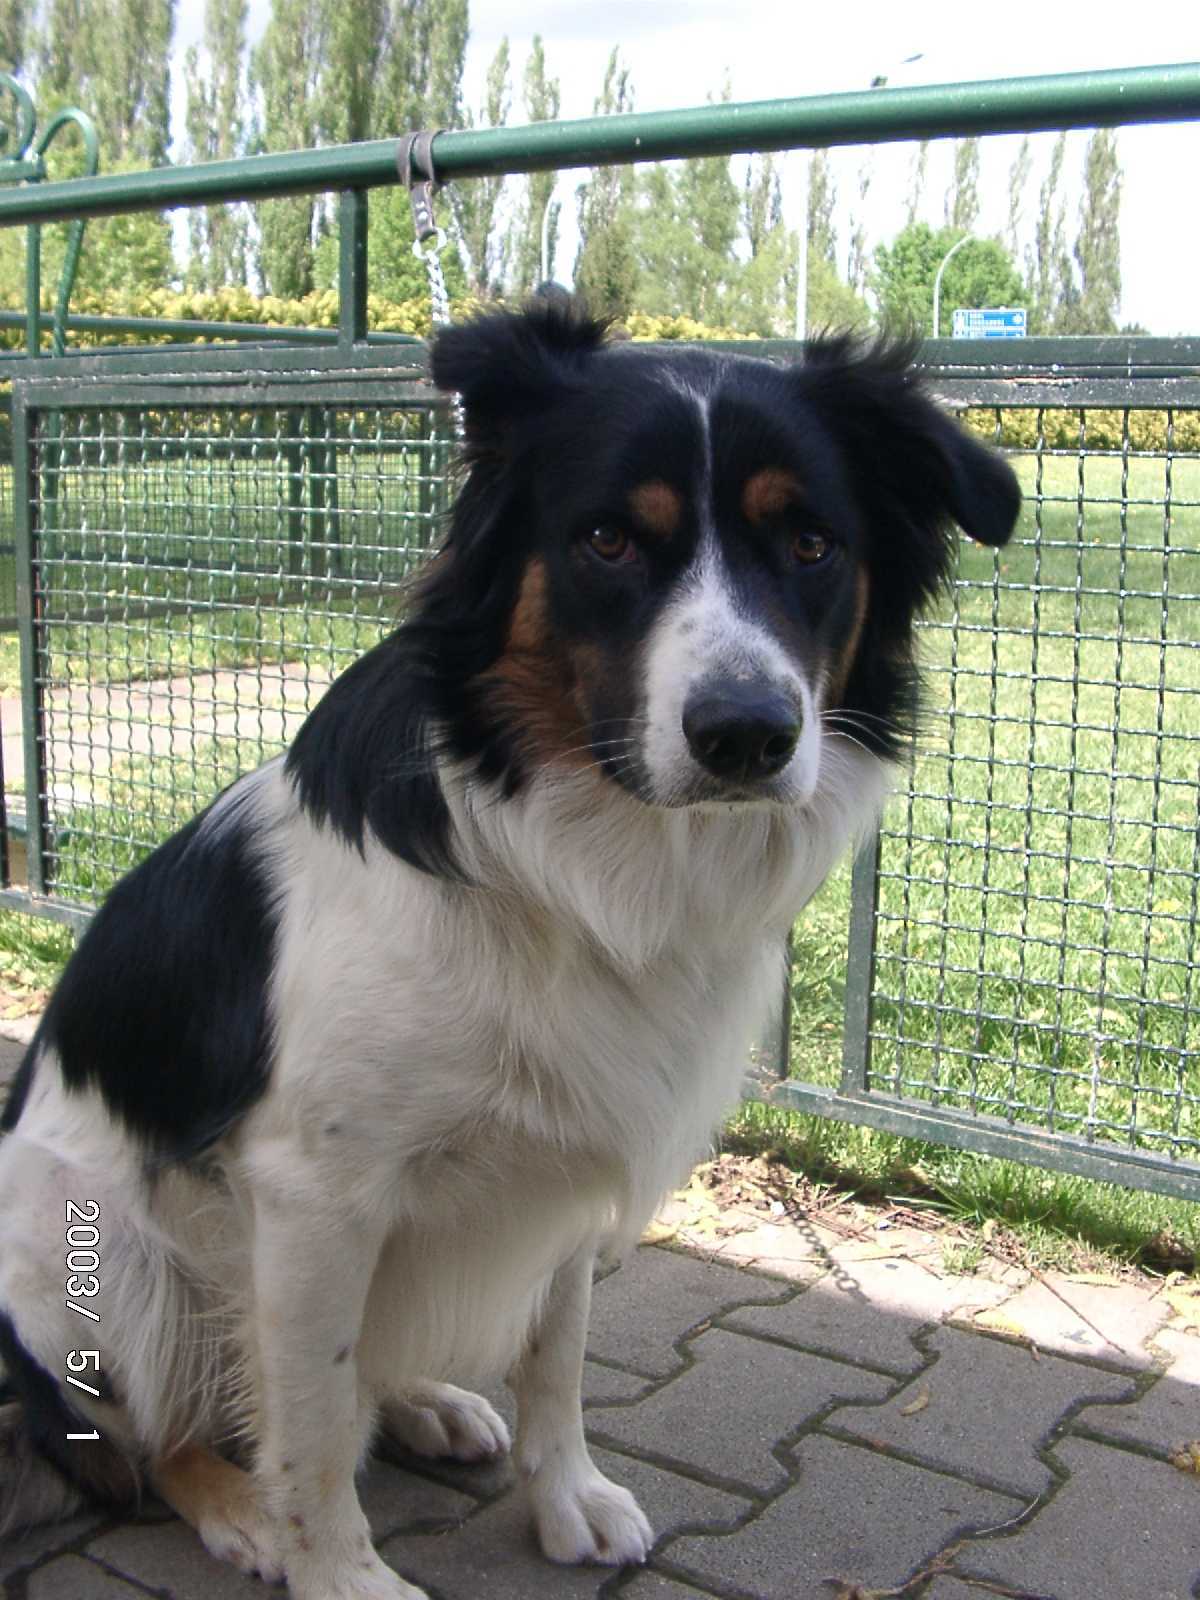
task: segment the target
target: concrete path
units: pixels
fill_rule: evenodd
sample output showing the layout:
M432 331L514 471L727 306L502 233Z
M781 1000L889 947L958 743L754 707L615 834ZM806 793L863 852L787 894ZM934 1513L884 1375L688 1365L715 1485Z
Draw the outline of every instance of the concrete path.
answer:
M707 1207L698 1190L671 1204L651 1243L596 1285L585 1385L588 1430L599 1465L638 1494L660 1537L644 1570L557 1569L540 1558L507 1489L509 1468L470 1469L413 1460L375 1461L363 1481L363 1500L385 1560L437 1600L566 1600L622 1595L630 1600L886 1600L1185 1600L1200 1595L1200 1476L1171 1461L1188 1441L1200 1440L1200 1301L1189 1285L1036 1275L995 1261L970 1276L946 1272L937 1236L859 1212L854 1224ZM189 1530L156 1508L135 1523L89 1516L9 1542L0 1555L0 1591L7 1600L249 1600L268 1591L209 1558ZM491 1396L512 1420L504 1394Z
M91 803L94 782L106 776L113 766L133 757L185 758L211 738L246 741L273 751L286 747L331 680L329 670L303 662L291 662L250 669L192 673L174 679L84 683L47 692L45 706L46 766L51 794L62 803ZM25 753L20 697L0 698L4 780L7 793L19 794L24 784Z

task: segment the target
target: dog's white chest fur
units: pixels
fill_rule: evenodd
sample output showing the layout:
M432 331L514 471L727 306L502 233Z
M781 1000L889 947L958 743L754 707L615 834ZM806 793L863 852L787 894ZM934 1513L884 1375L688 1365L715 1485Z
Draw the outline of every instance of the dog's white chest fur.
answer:
M658 1200L701 1153L720 1114L736 1097L749 1040L781 978L782 937L793 909L823 880L859 809L825 807L825 825L763 815L661 816L609 792L599 816L583 782L540 791L504 808L457 797L471 885L449 885L417 873L368 844L365 859L328 834L316 841L277 769L261 780L253 802L269 815L273 837L291 838L274 867L287 882L275 982L276 1054L271 1087L236 1135L237 1162L297 1204L318 1208L322 1191L387 1224L389 1238L372 1291L360 1363L375 1347L391 1369L475 1380L513 1360L550 1273L587 1241L635 1238ZM389 1317L388 1306L408 1301L427 1308L419 1319ZM309 932L318 907L325 934L318 945Z

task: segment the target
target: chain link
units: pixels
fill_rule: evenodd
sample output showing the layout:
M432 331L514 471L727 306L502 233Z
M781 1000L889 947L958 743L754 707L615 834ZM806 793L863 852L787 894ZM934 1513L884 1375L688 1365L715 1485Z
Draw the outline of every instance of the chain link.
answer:
M439 229L425 241L415 240L413 246L413 254L424 263L428 280L432 323L435 330L450 323L450 303L441 262L441 253L448 242L444 230ZM456 439L461 443L465 435L465 422L460 399L456 396L452 399L451 406Z

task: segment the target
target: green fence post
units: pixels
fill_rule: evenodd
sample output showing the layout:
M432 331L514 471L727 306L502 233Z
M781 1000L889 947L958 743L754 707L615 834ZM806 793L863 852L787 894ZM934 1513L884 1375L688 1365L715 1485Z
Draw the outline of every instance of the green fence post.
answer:
M340 346L347 348L367 338L368 193L363 189L342 190L339 201L339 308L338 337Z
M874 832L857 853L852 870L850 926L844 1005L843 1063L841 1093L866 1093L868 1077L878 889L879 835Z
M16 550L16 594L20 648L20 666L25 775L28 885L34 895L43 896L47 890L45 866L48 849L48 836L43 804L45 777L45 720L44 691L38 667L40 640L33 517L38 491L38 470L28 414L22 399L14 394L13 417L14 489L14 530Z

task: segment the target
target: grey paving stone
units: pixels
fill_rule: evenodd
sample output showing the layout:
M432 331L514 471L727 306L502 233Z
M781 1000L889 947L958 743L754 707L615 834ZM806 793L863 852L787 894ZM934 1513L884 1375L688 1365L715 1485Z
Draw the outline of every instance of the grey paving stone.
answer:
M820 1436L806 1437L798 1451L800 1479L733 1538L686 1537L669 1544L660 1555L662 1564L716 1590L723 1586L758 1600L831 1600L835 1579L866 1588L898 1586L969 1529L991 1526L1009 1519L1019 1504L1005 1496Z
M710 1477L743 1484L768 1493L783 1486L788 1473L772 1453L773 1447L837 1400L881 1399L892 1381L882 1376L728 1331L713 1328L690 1345L697 1364L638 1405L589 1414L589 1431L656 1458L679 1464Z
M427 1586L444 1600L557 1600L593 1600L614 1577L612 1567L564 1567L548 1562L540 1553L520 1499L513 1495L480 1512L450 1536L407 1536L389 1540L383 1547L384 1558L409 1581ZM748 1501L634 1460L599 1451L592 1455L599 1469L635 1494L660 1538L680 1528L700 1526L715 1530L731 1528L749 1509Z
M588 1344L589 1354L653 1377L664 1377L684 1365L674 1344L730 1306L786 1300L793 1291L789 1285L731 1267L717 1265L659 1247L643 1245L616 1270L594 1287Z
M359 1483L360 1500L376 1543L406 1528L439 1524L455 1525L478 1506L477 1500L441 1482L436 1482L375 1459Z
M623 1600L683 1600L690 1596L711 1596L711 1591L702 1590L675 1580L662 1577L654 1573L643 1573L618 1591Z
M1030 1283L995 1310L985 1312L975 1319L978 1326L1027 1338L1040 1349L1070 1355L1082 1355L1134 1370L1149 1367L1154 1363L1146 1344L1172 1313L1168 1301L1153 1298L1140 1284L1097 1285L1050 1273Z
M605 1367L590 1361L585 1363L582 1389L584 1409L594 1406L602 1409L608 1403L628 1404L642 1396L653 1385L653 1380L629 1373L621 1369Z
M1070 1475L1051 1501L1016 1534L974 1544L960 1554L957 1564L963 1573L1064 1600L1187 1600L1200 1582L1200 1542L1196 1536L1200 1498L1200 1481L1169 1466L1125 1450L1070 1438L1057 1445L1055 1455Z
M966 1276L940 1276L909 1261L887 1258L841 1262L833 1271L785 1305L742 1309L721 1320L729 1325L789 1341L801 1347L872 1364L901 1374L919 1370L926 1359L911 1341L917 1329L970 1308L993 1307L1009 1293L1005 1286Z
M1027 1348L951 1328L941 1328L926 1341L938 1360L882 1406L838 1411L829 1420L829 1429L855 1436L1016 1495L1033 1497L1050 1485L1054 1475L1035 1453L1070 1406L1088 1397L1109 1400L1134 1393L1133 1379L1050 1356L1034 1357ZM904 1414L927 1394L929 1404Z
M85 1514L65 1522L39 1527L0 1542L0 1580L40 1560L53 1551L64 1550L75 1543L88 1532L101 1526L104 1519L94 1514Z
M1200 1438L1200 1339L1164 1328L1155 1338L1155 1346L1172 1363L1165 1374L1157 1378L1143 1397L1128 1405L1103 1405L1087 1408L1076 1420L1073 1430L1135 1444L1164 1455L1187 1441Z
M172 1600L261 1600L270 1592L256 1579L242 1575L231 1566L208 1555L194 1531L177 1519L153 1526L126 1525L87 1544L87 1553L153 1589L167 1588ZM444 1485L403 1471L387 1463L374 1461L360 1485L362 1503L376 1541L405 1528L425 1528L437 1524L454 1525L479 1503Z
M192 1529L178 1520L150 1526L126 1525L89 1543L86 1551L117 1571L157 1591L166 1590L173 1600L262 1600L267 1591L258 1579L239 1573L234 1567L209 1555Z
M50 1563L31 1576L25 1592L29 1600L134 1600L138 1596L144 1596L145 1591L114 1577L92 1561L76 1556L66 1556Z

